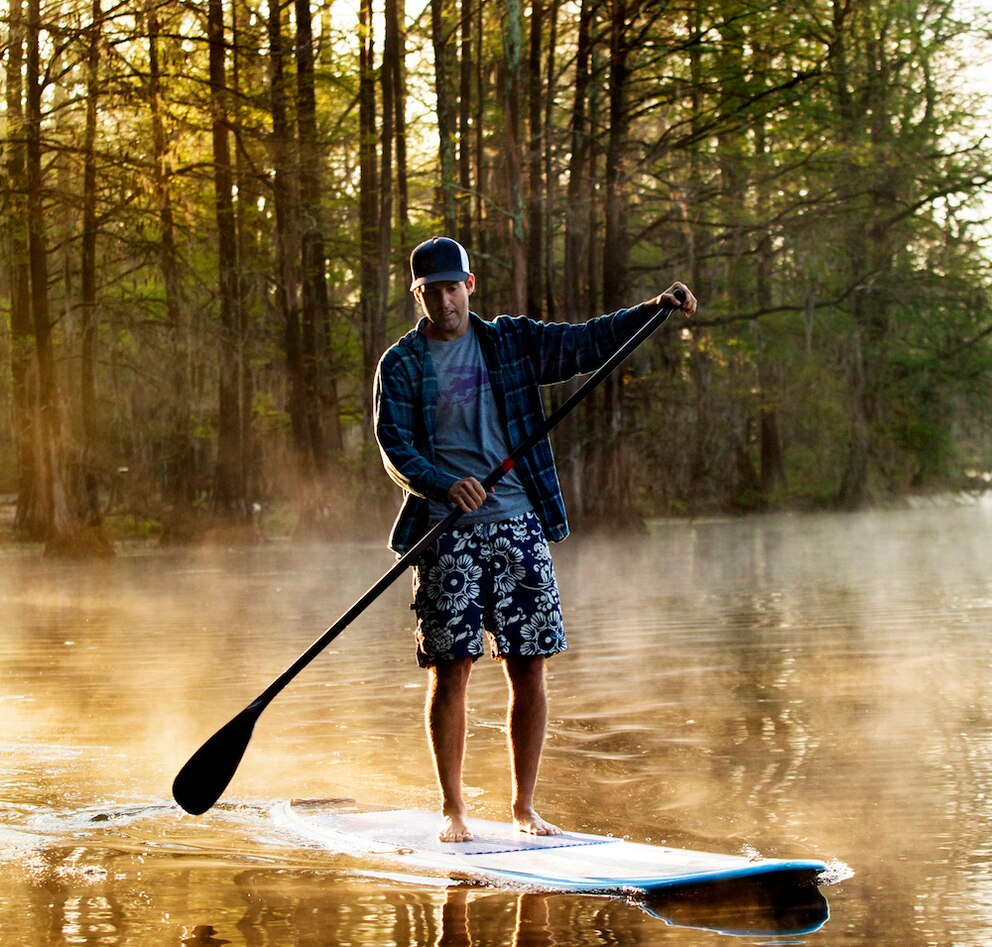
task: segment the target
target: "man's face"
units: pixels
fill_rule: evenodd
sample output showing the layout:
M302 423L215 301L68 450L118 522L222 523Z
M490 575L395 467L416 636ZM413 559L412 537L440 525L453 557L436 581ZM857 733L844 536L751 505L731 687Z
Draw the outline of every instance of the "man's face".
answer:
M415 296L429 322L425 330L429 338L446 341L457 339L468 331L469 323L469 298L475 288L475 277L470 273L465 281L426 283L414 291Z

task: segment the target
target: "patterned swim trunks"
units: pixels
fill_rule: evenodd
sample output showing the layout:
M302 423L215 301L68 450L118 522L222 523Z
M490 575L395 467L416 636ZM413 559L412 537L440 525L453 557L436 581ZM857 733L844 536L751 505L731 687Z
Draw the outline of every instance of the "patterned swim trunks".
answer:
M554 655L567 649L558 590L550 553L539 519L532 511L508 520L455 527L441 536L413 569L414 606L417 616L417 657L420 667L458 658L478 659L483 653L483 629L488 633L491 657Z

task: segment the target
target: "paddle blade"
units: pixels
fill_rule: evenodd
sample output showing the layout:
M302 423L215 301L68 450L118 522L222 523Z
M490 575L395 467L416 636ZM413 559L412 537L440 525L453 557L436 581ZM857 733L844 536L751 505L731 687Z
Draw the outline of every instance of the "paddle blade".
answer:
M250 705L207 740L193 755L176 776L172 787L174 800L187 812L199 816L213 806L231 781L244 754L260 711L255 705Z

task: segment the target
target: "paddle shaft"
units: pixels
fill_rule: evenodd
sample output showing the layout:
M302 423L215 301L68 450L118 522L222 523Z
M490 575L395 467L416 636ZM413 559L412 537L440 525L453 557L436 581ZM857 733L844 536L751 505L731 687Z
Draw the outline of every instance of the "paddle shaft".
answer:
M262 710L323 650L393 583L397 577L459 519L465 514L456 505L443 520L439 521L412 547L357 601L329 628L252 703ZM515 466L516 462L553 431L576 407L656 329L670 317L674 308L663 307L637 331L534 431L517 445L481 482L486 492L495 485Z
M173 795L183 808L195 814L203 813L218 799L232 777L250 738L255 722L271 701L377 598L443 533L464 514L457 505L414 545L332 625L320 636L249 705L216 733L191 757L173 782ZM663 306L650 318L568 398L529 435L520 442L481 482L487 492L515 466L516 462L544 438L655 330L669 318L676 308ZM203 781L213 782L209 788L200 785Z

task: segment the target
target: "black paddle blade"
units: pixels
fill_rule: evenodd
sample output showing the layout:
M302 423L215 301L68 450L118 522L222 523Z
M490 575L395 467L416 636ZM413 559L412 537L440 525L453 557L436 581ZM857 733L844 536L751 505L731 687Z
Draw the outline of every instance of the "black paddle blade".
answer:
M244 710L213 735L194 753L175 778L172 788L175 801L187 812L194 815L200 815L212 807L231 781L249 743L260 709L253 704Z

